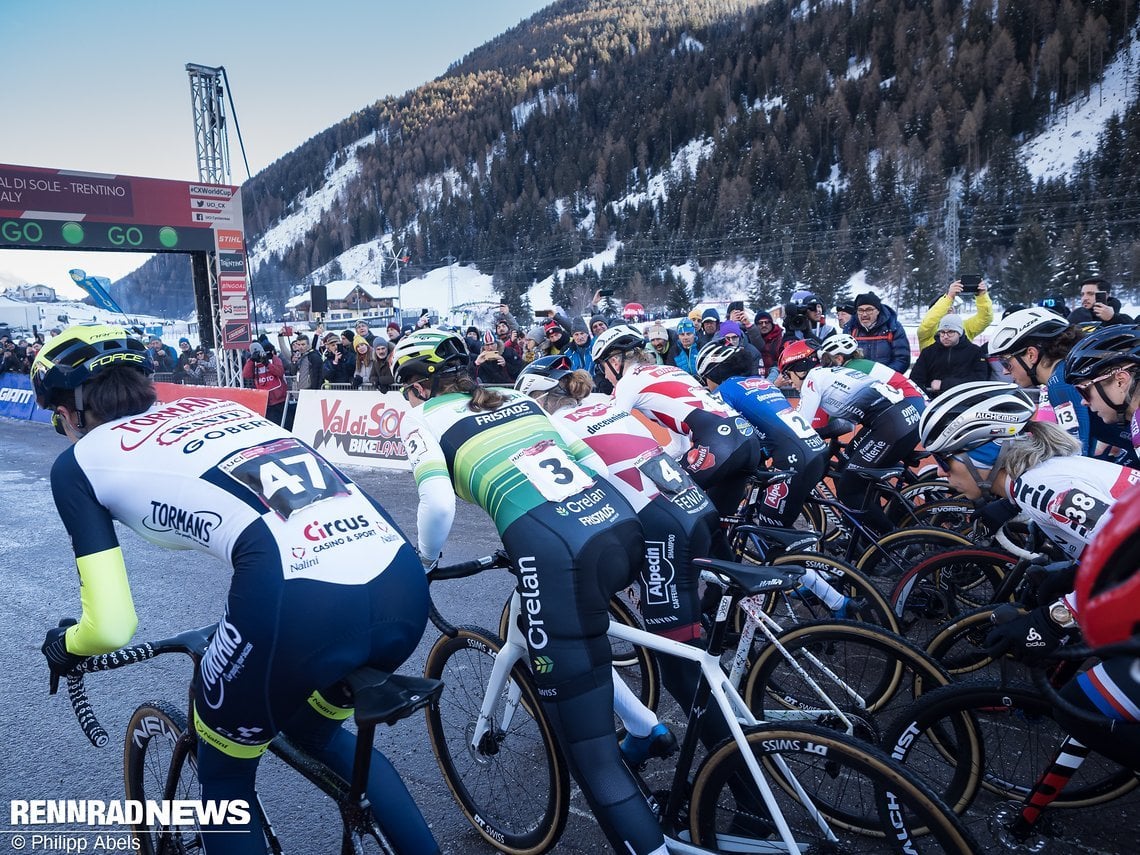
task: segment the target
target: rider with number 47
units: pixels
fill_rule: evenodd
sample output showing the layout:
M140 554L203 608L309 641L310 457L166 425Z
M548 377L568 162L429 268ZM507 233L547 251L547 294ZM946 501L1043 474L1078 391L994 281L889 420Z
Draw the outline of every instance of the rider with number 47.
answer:
M456 494L490 513L517 574L517 589L524 602L523 622L533 673L544 708L585 797L615 851L637 855L664 855L664 838L654 816L620 756L614 732L614 703L608 609L611 596L631 583L642 560L644 545L639 519L619 491L596 475L607 471L604 463L587 445L552 422L536 400L520 393L477 386L468 371L467 346L455 333L429 327L401 338L394 351L394 373L411 408L402 421L401 432L419 491L418 534L421 557L429 565L440 555L453 521Z
M52 411L56 429L73 441L51 468L54 501L74 547L81 589L82 616L49 630L43 648L55 683L88 656L114 651L132 639L137 621L123 557L113 524L117 520L158 546L207 552L233 568L225 610L194 680L194 723L198 736L197 772L204 800L255 802L255 778L260 757L278 731L349 780L356 739L340 725L351 713L342 678L365 663L392 672L415 650L427 622L427 587L416 552L380 506L310 448L277 425L241 405L201 394L160 405L146 367L144 346L116 326L73 326L47 343L33 363L31 377L38 405ZM367 793L383 831L400 853L436 853L440 849L396 770L374 750ZM208 855L265 853L265 841L256 823L207 827L203 837Z

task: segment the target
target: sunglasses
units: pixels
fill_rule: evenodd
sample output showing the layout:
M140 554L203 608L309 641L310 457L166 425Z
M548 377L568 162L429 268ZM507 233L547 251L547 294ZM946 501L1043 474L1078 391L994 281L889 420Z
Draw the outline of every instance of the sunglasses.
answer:
M940 469L944 472L950 473L950 466L951 462L962 462L958 454L936 453L931 452L931 455Z
M1117 373L1115 370L1090 380L1075 384L1075 387L1084 401L1089 402L1092 396L1092 390L1100 383L1113 377Z
M998 358L997 362L1001 366L1004 371L1008 373L1011 369L1013 362L1019 360L1028 350L1024 350L1017 353Z
M557 330L550 330L545 333L545 337L550 338L558 337L559 333Z

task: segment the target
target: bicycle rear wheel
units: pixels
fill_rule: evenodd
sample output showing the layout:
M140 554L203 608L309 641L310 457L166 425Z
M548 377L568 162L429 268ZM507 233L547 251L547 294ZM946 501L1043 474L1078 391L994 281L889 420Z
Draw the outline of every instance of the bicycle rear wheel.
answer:
M905 634L915 638L927 638L943 623L982 606L992 604L1004 578L1016 564L1016 560L1004 552L979 549L953 549L927 558L916 565L899 579L891 595L892 608Z
M898 624L887 600L869 578L847 562L812 552L786 553L769 563L774 566L789 565L806 567L815 570L838 592L853 599L865 601L866 605L857 617L861 621L883 627L893 632L898 632ZM792 594L769 594L765 611L778 619L791 612L796 615L799 623L833 617L817 598L807 592L796 592Z
M943 528L921 527L912 527L889 533L867 548L856 563L857 568L868 576L899 576L930 556L952 549L970 548L974 544L966 537Z
M492 847L512 855L539 855L554 846L564 829L569 807L570 790L567 766L539 700L533 680L524 663L515 663L495 702L488 731L476 746L472 741L495 658L501 648L501 640L476 627L461 627L456 638L441 637L428 654L423 675L446 682L439 704L427 708L428 735L439 766L452 793L468 821Z
M832 731L810 726L764 725L746 730L747 743L773 785L773 796L801 851L828 853L872 853L905 852L970 854L981 851L964 826L921 781L876 748ZM775 826L756 789L738 745L730 739L713 750L697 772L690 809L690 830L695 844L722 851L777 851ZM825 818L836 840L829 840L812 814L813 807ZM792 778L810 798L806 802L797 795Z
M147 702L135 710L127 725L124 749L124 775L126 799L138 802L172 800L201 801L201 788L197 777L195 752L196 740L188 732L185 713L164 702ZM180 825L164 826L144 823L132 826L138 852L144 855L176 855L204 852L203 837L197 825Z

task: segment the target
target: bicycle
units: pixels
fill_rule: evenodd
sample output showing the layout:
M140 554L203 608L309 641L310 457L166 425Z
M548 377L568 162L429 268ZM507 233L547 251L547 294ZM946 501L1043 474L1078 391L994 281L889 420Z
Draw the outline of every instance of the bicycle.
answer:
M731 597L754 594L790 583L778 571L704 559L697 563L726 577L732 594L722 602L704 651L611 621L611 635L661 655L674 655L697 664L701 674L669 789L656 794L636 773L648 801L657 814L670 852L733 851L803 852L808 851L975 851L971 838L920 782L905 775L881 751L835 730L803 724L759 724L721 669ZM552 736L526 666L527 651L518 621L512 621L506 642L476 627L453 628L433 612L443 634L429 654L424 674L444 676L447 687L437 706L428 709L429 737L447 782L469 821L488 842L505 852L532 855L547 851L558 839L568 806L569 787L562 756ZM711 749L694 771L700 718L712 703L724 717L732 737ZM491 559L432 571L432 580L461 578L498 565ZM543 793L516 806L501 787L522 781L528 794L539 786ZM520 728L530 742L517 749L514 739ZM529 765L513 771L509 763L518 760ZM521 713L528 720L522 729L514 717Z
M357 731L355 759L351 781L346 781L334 771L293 744L284 733L278 733L267 749L334 800L343 824L341 855L362 855L367 851L393 852L365 794L375 730L379 723L391 726L437 700L444 686L438 681L384 672L366 665L344 678L352 690ZM163 701L140 704L127 723L124 751L125 798L132 801L201 800L196 770L197 735L193 725L193 691L186 712ZM86 693L83 675L123 667L170 653L189 655L197 671L217 623L153 642L145 642L86 659L67 677L67 689L73 710L87 738L98 748L110 741L107 733L96 717ZM203 831L197 823L182 825L166 821L155 813L132 827L137 850L145 855L172 855L203 850ZM279 855L285 851L259 799L249 809L264 833L270 852Z

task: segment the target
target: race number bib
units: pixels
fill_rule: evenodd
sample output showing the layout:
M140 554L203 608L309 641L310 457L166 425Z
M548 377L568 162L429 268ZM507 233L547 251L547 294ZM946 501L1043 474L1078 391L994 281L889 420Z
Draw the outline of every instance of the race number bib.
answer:
M547 501L558 503L592 486L594 482L567 454L565 450L552 440L545 440L535 445L524 449L511 456L510 460Z
M878 381L871 384L872 388L877 392L885 399L894 404L901 402L905 397L902 391L893 387L886 383Z
M291 514L320 500L349 493L347 486L329 464L294 439L281 439L239 451L218 465L220 470L255 493L263 503L285 521Z
M818 439L818 436L802 415L795 411L789 409L777 413L777 417L790 428L799 439L804 440Z
M637 469L663 493L668 496L676 495L695 485L689 475L683 470L670 458L666 455L655 452L651 458L636 463Z

